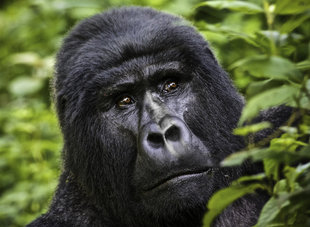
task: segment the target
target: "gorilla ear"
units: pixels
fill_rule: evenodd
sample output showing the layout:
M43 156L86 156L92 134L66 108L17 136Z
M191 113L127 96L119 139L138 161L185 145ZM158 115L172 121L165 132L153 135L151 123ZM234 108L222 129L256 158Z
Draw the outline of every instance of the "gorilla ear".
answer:
M60 94L58 98L57 96L57 107L59 110L64 111L65 107L66 107L67 99L65 95L61 95L60 97Z
M211 57L211 58L214 62L215 64L219 65L219 61L218 63L217 59L211 49L208 43L207 43L205 47L204 46L204 51L207 55Z
M65 95L61 94L59 94L55 93L54 98L56 104L56 108L58 115L59 120L61 124L63 123L65 115L65 111L67 104L67 97Z

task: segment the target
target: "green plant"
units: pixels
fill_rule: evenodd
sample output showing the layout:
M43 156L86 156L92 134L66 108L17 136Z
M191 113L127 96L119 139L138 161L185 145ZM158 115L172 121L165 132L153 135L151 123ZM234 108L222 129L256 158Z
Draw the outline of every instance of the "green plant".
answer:
M242 177L234 182L229 187L216 192L208 204L208 211L204 218L204 226L210 226L215 217L233 201L248 193L252 193L259 189L267 190L271 197L262 210L256 227L275 226L289 226L310 225L310 202L309 198L310 194L310 146L309 142L310 130L310 9L310 2L305 0L261 0L243 1L226 0L222 1L206 1L198 5L195 15L196 23L202 33L217 50L217 54L234 79L238 88L246 95L247 103L241 116L239 128L235 130L235 134L246 136L250 144L245 149L226 158L220 165L225 166L233 166L242 164L247 158L254 162L261 161L264 166L264 173L252 176ZM259 111L276 105L286 105L296 108L286 126L280 128L278 132L267 140L252 143L252 134L272 125L265 122L254 125L241 126L257 115ZM297 118L301 119L297 125L291 125Z

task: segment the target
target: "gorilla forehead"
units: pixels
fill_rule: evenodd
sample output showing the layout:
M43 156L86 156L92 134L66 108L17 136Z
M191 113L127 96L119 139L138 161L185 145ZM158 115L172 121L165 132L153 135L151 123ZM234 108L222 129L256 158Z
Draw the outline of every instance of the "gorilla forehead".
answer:
M122 63L141 56L148 57L154 57L158 60L163 59L166 63L169 59L174 60L178 59L189 64L198 64L202 60L201 56L205 55L204 50L207 44L201 36L197 33L193 27L186 25L183 19L147 8L124 8L120 10L113 10L107 13L97 15L79 24L65 40L64 44L58 56L57 70L58 74L57 82L61 83L68 76L77 77L83 77L88 73L87 80L91 74L114 67L118 67ZM134 11L138 15L131 15ZM79 82L83 79L79 78Z

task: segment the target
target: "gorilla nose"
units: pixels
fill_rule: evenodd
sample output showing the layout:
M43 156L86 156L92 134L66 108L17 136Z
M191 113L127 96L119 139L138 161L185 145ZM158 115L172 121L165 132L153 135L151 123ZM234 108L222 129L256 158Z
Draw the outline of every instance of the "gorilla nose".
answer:
M167 130L163 132L160 130L153 132L151 130L147 136L147 143L152 147L157 148L165 145L165 143L174 142L179 142L183 143L186 141L181 141L185 138L182 138L182 134L186 134L185 133L181 133L182 130L186 130L181 127L176 125L171 125Z
M154 149L161 147L165 146L164 145L164 139L161 133L159 132L160 133L155 132L151 132L147 137L147 139L146 143L151 147L156 148Z
M166 140L169 141L169 140L172 141L179 141L181 138L181 129L175 125L172 125L165 133L164 135Z
M190 134L188 129L184 122L180 119L175 117L164 117L159 124L154 123L150 123L144 126L142 130L142 136L141 140L142 144L142 150L150 156L156 156L156 158L160 158L161 155L163 157L169 155L173 155L178 156L185 152L186 148L190 142Z
M147 136L147 142L150 146L151 147L157 148L165 146L165 143L173 142L177 142L182 140L181 135L181 130L178 126L174 125L171 125L167 130L163 132L158 130L156 133L156 131L154 132L151 131Z

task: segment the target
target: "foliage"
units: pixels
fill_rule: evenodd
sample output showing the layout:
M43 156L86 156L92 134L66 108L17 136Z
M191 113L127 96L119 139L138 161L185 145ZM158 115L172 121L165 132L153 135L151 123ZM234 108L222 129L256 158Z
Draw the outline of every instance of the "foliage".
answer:
M37 103L32 105L24 104L19 102L9 106L1 110L0 122L2 127L3 133L0 139L0 156L1 154L0 164L1 174L0 179L1 183L0 216L0 226L21 226L33 219L37 213L43 209L46 202L54 190L57 180L54 176L58 175L58 155L56 152L60 152L60 136L57 129L55 116L41 103Z
M310 2L305 0L292 1L288 0L258 0L244 1L225 0L221 1L208 1L201 3L197 6L194 18L200 30L215 48L220 59L234 79L238 87L247 96L247 103L244 109L239 124L240 128L235 130L235 134L246 136L249 142L247 148L228 157L222 162L222 166L233 166L242 164L246 159L255 162L262 162L264 167L264 173L252 176L242 177L234 182L230 186L215 193L208 203L208 211L204 218L204 226L210 226L215 217L233 201L248 193L252 193L259 189L267 190L271 197L265 205L258 220L257 227L274 226L303 226L310 225L310 200L304 198L309 198L310 192L310 146L309 142L310 126ZM276 105L286 105L296 108L286 125L273 133L268 140L260 141L256 143L252 142L254 133L272 126L267 122L252 125L248 125L251 119L257 115L259 111ZM275 135L280 135L279 130L282 134L278 139Z

